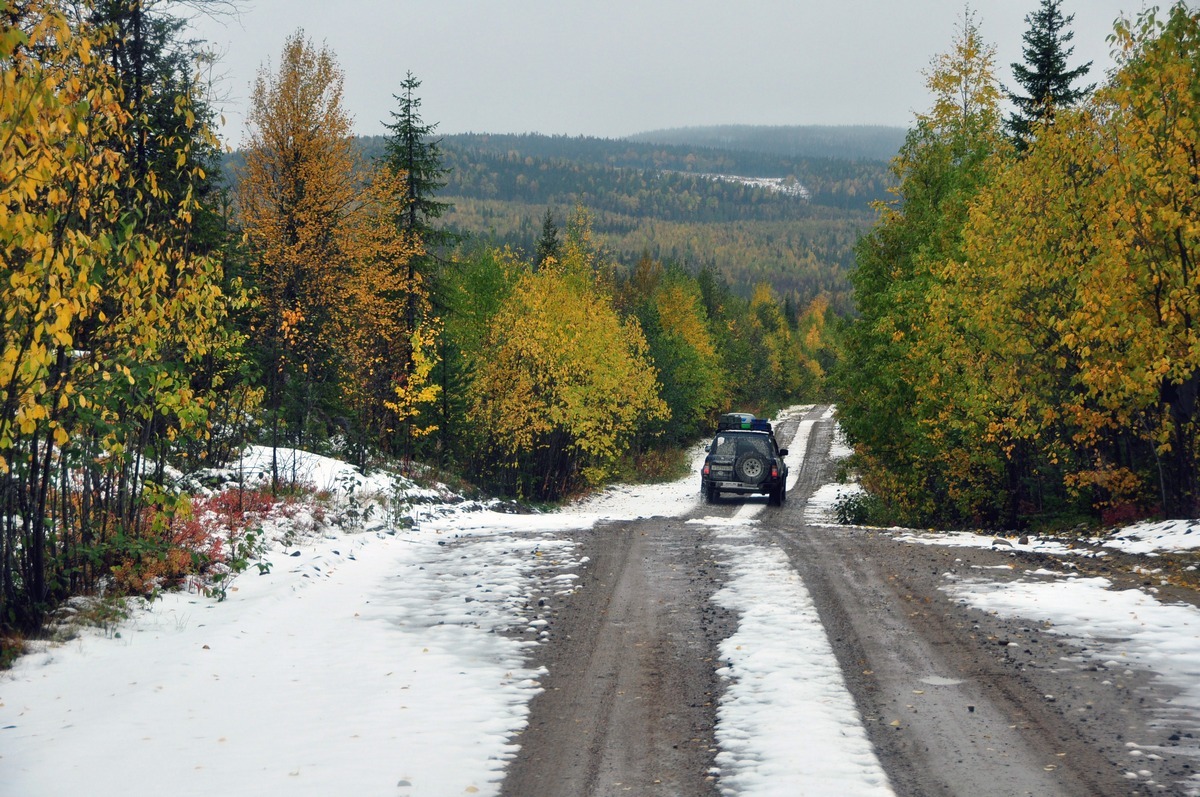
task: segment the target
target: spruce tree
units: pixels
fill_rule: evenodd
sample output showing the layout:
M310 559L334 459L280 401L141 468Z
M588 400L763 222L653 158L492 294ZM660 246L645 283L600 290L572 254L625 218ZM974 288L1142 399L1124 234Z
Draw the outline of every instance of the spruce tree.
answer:
M173 215L175 204L187 194L200 201L197 229L188 229L192 246L197 245L197 233L209 239L199 241L200 246L214 246L212 205L216 204L222 155L217 140L208 134L217 119L207 91L196 73L197 64L209 57L203 43L190 39L186 19L171 12L172 3L159 0L96 0L88 15L90 24L111 33L96 50L109 64L120 89L122 103L130 118L128 140L114 141L113 148L122 155L132 174L141 180L152 173L159 192L156 197L125 195L121 200L146 220L162 220ZM188 6L202 13L221 13L225 0L193 0ZM177 167L178 152L187 151L189 160L203 167L204 178Z
M439 141L432 138L438 124L426 124L420 114L421 101L416 92L422 83L409 71L401 85L402 93L394 96L400 105L398 111L391 112L393 122L384 125L389 132L385 146L387 164L394 172L402 172L406 175L408 204L404 215L398 222L403 229L418 239L428 251L454 242L455 236L448 231L438 228L435 223L451 205L435 198L436 193L446 185L445 175L450 171L444 165Z
M559 260L561 256L561 243L558 228L555 222L552 210L548 208L543 218L542 230L536 245L534 264L535 269L540 268L547 259Z
M1023 37L1023 62L1011 64L1015 79L1026 94L1009 92L1008 97L1017 109L1005 123L1019 149L1024 149L1037 125L1052 122L1056 109L1072 106L1090 94L1095 87L1072 88L1072 83L1088 75L1092 62L1068 70L1067 63L1074 49L1070 44L1074 34L1069 27L1075 15L1063 16L1060 8L1061 0L1041 0L1041 8L1025 17L1028 28Z
M392 172L405 174L406 194L406 209L396 221L401 233L418 248L407 264L409 286L420 282L432 287L429 308L442 317L449 309L447 295L452 288L446 274L438 272L439 252L459 241L458 235L437 225L437 221L452 205L435 199L437 192L446 185L445 175L450 171L444 165L439 141L433 138L437 125L425 123L420 114L421 101L417 93L422 83L409 71L401 85L401 93L393 96L399 103L399 110L391 112L392 122L384 125L389 132L385 145L385 161ZM450 371L451 352L447 351L444 339L438 338L438 361L434 378L440 386L442 397L438 422L439 456L449 445L451 388L455 377ZM415 297L410 296L405 304L408 329L416 329L424 320ZM405 458L411 456L413 441L405 424Z

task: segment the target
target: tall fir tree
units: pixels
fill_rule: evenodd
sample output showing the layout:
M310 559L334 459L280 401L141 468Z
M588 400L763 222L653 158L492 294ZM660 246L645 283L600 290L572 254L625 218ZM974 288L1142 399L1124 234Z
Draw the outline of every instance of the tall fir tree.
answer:
M407 264L409 285L429 285L431 302L427 306L434 314L443 315L448 303L446 296L448 285L438 286L440 253L460 240L456 234L437 225L437 221L452 205L436 198L437 192L446 185L445 177L449 170L444 165L439 141L433 137L438 124L425 122L420 113L421 100L417 93L422 83L410 70L401 85L401 94L393 95L399 104L398 110L391 112L392 122L384 124L388 132L385 148L386 165L395 175L402 175L405 181L405 208L396 221L399 230L414 252ZM438 438L442 450L446 449L450 426L450 388L454 377L448 371L448 362L455 358L445 348L445 342L439 338L437 372L433 377L442 388ZM421 308L410 295L406 308L408 328L415 329L431 319L422 318ZM406 433L405 455L411 454L411 437Z
M1006 122L1006 126L1018 148L1024 150L1037 126L1052 121L1056 110L1074 105L1092 93L1095 85L1073 88L1072 84L1086 76L1090 70L1092 62L1068 70L1067 62L1075 48L1069 45L1075 34L1069 28L1075 15L1062 15L1061 0L1041 0L1040 9L1025 17L1028 28L1023 37L1023 63L1012 63L1014 78L1026 94L1008 92L1008 98L1017 108Z
M402 93L394 96L400 107L391 113L393 121L384 126L389 131L385 147L387 164L394 172L403 173L406 178L406 207L403 216L397 220L402 229L422 244L427 253L454 242L456 238L451 232L437 227L436 222L452 205L435 198L436 193L446 185L445 175L450 171L444 166L439 142L433 138L438 124L425 123L420 112L421 101L417 93L422 83L409 71L401 85Z
M558 227L554 219L553 211L548 207L542 221L542 230L536 245L534 261L534 268L540 268L548 259L559 260L561 256L561 242Z

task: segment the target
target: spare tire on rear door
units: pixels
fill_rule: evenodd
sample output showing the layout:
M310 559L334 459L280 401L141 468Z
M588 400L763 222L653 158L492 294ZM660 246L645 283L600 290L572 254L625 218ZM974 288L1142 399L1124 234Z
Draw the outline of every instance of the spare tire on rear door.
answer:
M758 452L752 451L744 454L738 459L735 465L735 472L741 481L751 484L760 484L766 476L767 466L765 458Z

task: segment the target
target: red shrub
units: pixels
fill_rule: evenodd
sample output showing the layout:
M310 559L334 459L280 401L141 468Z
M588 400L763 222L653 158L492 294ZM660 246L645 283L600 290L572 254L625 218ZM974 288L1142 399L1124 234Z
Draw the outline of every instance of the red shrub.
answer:
M1127 526L1147 518L1150 514L1131 502L1121 502L1112 505L1101 510L1101 519L1104 526L1109 527L1122 527Z

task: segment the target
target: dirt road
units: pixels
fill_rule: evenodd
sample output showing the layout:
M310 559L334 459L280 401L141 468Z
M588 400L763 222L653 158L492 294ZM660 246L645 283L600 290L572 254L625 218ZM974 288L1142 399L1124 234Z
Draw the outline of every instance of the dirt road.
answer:
M1016 556L1012 551L902 544L891 532L806 526L803 508L807 497L832 476L828 453L834 427L823 406L776 428L782 445L790 445L798 478L785 507L761 509L757 533L746 544L776 546L785 553L810 592L875 751L897 795L1069 795L1185 794L1178 785L1199 764L1179 746L1188 731L1164 723L1151 709L1170 697L1168 688L1148 676L1122 670L1115 689L1111 674L1079 657L1069 643L1028 622L1006 619L962 606L941 589L948 577L985 568L1001 580ZM556 610L550 641L537 649L548 672L502 789L510 797L576 797L584 795L713 795L723 793L715 768L714 726L721 689L717 644L737 631L737 617L711 603L725 576L713 548L719 532L682 518L604 524L580 535L584 555L590 557L578 591ZM715 506L697 505L692 516L732 517L744 504L732 501Z

